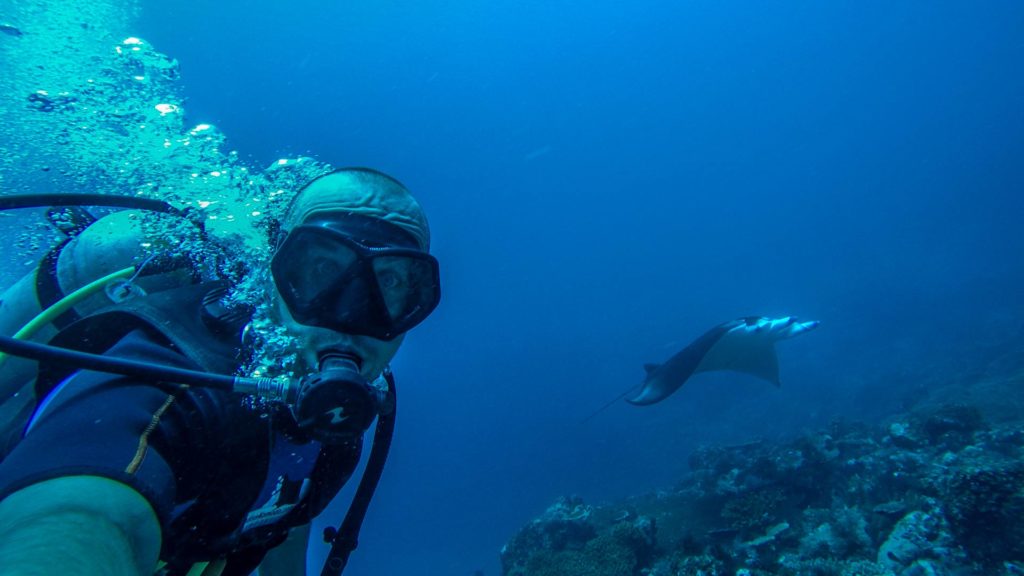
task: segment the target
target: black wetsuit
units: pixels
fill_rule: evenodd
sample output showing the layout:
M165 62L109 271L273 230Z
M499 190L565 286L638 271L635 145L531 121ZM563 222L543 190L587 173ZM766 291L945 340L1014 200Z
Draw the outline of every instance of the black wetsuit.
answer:
M21 442L0 464L0 499L21 488L40 481L63 476L90 475L111 478L131 486L149 501L161 522L163 537L161 559L169 563L166 574L183 574L193 562L228 556L225 576L248 574L257 566L266 550L282 542L289 528L305 524L322 511L355 470L361 449L361 438L346 445L323 446L302 436L286 408L260 412L244 405L241 396L220 390L182 387L172 383L144 382L122 376L80 370L65 378L40 402ZM151 314L104 352L110 355L191 369L210 369L183 354L165 322L157 329ZM197 334L195 324L175 334Z

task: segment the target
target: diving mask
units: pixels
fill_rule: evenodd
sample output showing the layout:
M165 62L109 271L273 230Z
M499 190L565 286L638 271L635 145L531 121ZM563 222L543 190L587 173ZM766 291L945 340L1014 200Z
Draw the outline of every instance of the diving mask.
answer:
M435 258L419 248L413 236L400 227L381 219L356 214L335 212L312 218L290 231L272 259L271 270L277 288L295 321L305 325L321 327L348 334L364 335L383 340L392 340L424 320L440 302L439 267Z

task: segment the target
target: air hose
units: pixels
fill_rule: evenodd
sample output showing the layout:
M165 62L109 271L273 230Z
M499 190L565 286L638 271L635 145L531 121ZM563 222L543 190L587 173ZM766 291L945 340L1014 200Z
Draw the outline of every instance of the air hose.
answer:
M87 284L69 294L51 306L42 311L15 333L12 338L19 340L28 340L40 329L71 308L86 298L105 288L107 284L113 281L129 277L135 273L135 267L128 267L110 274ZM7 358L6 354L0 354L0 367Z
M96 371L105 372L155 381L169 382L186 385L208 387L246 394L253 394L269 400L278 400L288 403L294 402L299 388L299 383L285 379L259 378L225 375L179 368L165 365L99 355L7 337L0 335L0 351L11 355Z

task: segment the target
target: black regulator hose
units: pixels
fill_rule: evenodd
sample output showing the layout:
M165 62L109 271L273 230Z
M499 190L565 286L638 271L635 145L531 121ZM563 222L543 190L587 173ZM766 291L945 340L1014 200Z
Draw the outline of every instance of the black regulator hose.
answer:
M271 400L293 401L299 387L289 381L266 378L251 378L218 374L192 370L159 364L93 354L4 336L0 336L0 351L16 356L68 366L144 379L217 389L233 392L255 394Z
M100 206L116 208L132 208L178 215L182 215L182 211L163 201L154 199L140 197L98 194L76 193L35 193L31 194L0 195L0 210L40 207L59 206Z
M346 567L350 555L358 545L358 535L386 462L394 431L397 409L397 393L393 375L390 370L386 370L383 374L388 386L385 408L379 416L375 430L371 452L362 477L348 511L339 528L330 527L324 530L324 540L332 546L322 569L321 576L339 576Z
M88 193L31 193L26 194L0 195L0 211L13 209L46 207L69 206L79 207L88 206L135 209L168 214L181 217L193 223L202 235L206 235L205 224L204 220L198 216L193 208L180 209L164 201L150 198L130 196Z

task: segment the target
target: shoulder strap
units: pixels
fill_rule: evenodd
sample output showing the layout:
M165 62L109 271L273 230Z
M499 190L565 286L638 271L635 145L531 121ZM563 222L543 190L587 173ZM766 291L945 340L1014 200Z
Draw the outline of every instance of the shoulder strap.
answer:
M208 318L203 309L208 300L217 300L226 288L225 282L210 282L151 294L109 307L71 324L49 342L53 345L87 352L102 353L132 331L141 329L162 339L207 371L225 374L233 373L243 360L240 332L248 313L239 312L227 322L222 317ZM41 397L54 386L73 372L75 368L45 363L40 365L36 387L37 397Z
M43 257L37 270L35 279L37 299L42 310L47 309L65 296L58 279L57 268L60 256L65 247L80 233L96 221L95 217L83 208L79 206L64 206L59 208L51 206L46 213L46 219L66 237L55 246ZM53 324L61 330L81 318L73 309L69 310L55 319Z
M36 297L41 309L45 310L66 296L59 284L57 269L58 261L63 250L74 237L68 236L51 250L45 254L36 270L35 279L35 285ZM56 317L52 323L59 329L65 328L81 318L73 308Z

